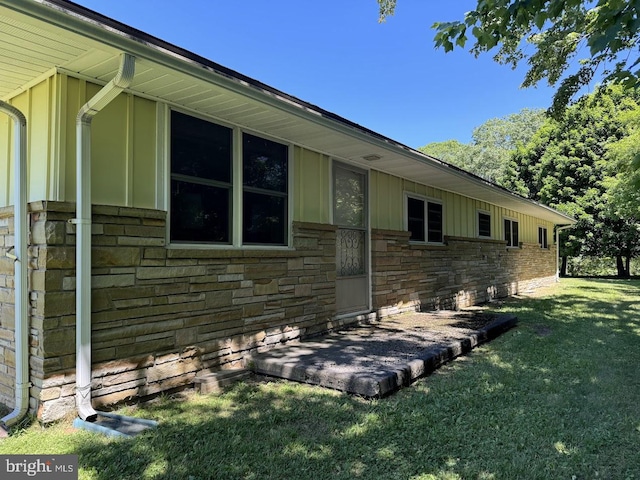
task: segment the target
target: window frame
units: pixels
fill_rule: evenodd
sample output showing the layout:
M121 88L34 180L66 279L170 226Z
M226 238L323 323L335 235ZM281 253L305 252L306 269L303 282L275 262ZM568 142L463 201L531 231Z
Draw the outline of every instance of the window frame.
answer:
M481 239L493 239L492 228L492 216L490 212L485 210L477 210L476 218L477 232L477 237ZM489 235L483 235L481 231L480 224L481 224L480 219L480 215L485 215L488 217L489 225Z
M294 145L281 139L225 122L217 118L166 105L164 110L164 115L160 117L164 123L164 142L162 142L164 163L163 170L166 174L164 181L164 194L163 203L167 213L167 217L165 245L169 248L267 250L276 250L291 249L292 241L293 198L294 175ZM231 129L231 146L232 156L230 193L229 242L171 241L171 184L173 176L171 160L172 126L172 111L211 123L215 125ZM245 189L243 174L244 163L243 142L245 134L279 144L285 147L286 157L286 191L278 194L285 201L283 226L284 243L247 243L243 237L244 221L244 203L243 198L247 190L262 190L254 188ZM266 189L262 191L268 193Z
M520 235L519 220L511 217L503 217L503 240L507 242L507 248L520 248ZM514 240L513 229L513 225L516 225L516 242L512 241ZM510 222L509 233L509 238L507 238L507 233L506 222Z
M445 229L445 206L442 200L407 192L405 193L404 210L404 223L405 231L409 231L409 203L410 199L423 202L423 222L424 224L422 234L423 239L409 239L410 243L414 244L437 245L444 245ZM440 222L440 230L439 228L440 237L440 241L430 241L429 238L431 232L429 222L429 204L440 206L440 213L441 217Z
M540 225L538 227L538 243L542 249L549 249L548 234L548 227Z

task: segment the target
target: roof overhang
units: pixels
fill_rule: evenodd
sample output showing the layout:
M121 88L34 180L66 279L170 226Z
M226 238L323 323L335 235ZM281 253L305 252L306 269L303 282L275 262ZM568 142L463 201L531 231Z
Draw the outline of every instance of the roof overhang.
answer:
M108 82L117 72L120 54L126 52L136 56L136 74L129 90L139 95L158 100L284 140L338 159L517 211L557 224L573 224L575 219L551 208L516 195L509 191L329 112L169 43L65 0L0 0L0 95L0 99L9 99L50 73L52 69L101 84Z

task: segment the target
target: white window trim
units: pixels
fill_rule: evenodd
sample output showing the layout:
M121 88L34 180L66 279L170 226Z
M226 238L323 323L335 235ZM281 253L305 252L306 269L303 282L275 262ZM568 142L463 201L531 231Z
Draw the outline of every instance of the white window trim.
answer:
M507 245L507 248L512 249L516 249L520 248L520 233L521 235L520 223L521 223L519 219L514 217L503 216L502 223L502 237L503 241L506 241L505 236L504 225L504 221L507 220L514 222L518 224L518 241L517 245ZM513 233L512 231L511 234Z
M186 109L172 107L166 104L161 108L157 109L158 126L156 131L164 135L157 141L158 149L158 170L157 174L158 192L162 188L156 199L158 206L166 211L167 215L165 239L165 246L169 249L226 250L293 250L293 218L294 212L293 199L294 177L294 158L295 146L291 143L264 133L248 129ZM232 130L232 200L231 243L227 244L205 243L189 243L185 242L175 243L170 242L171 212L170 204L171 188L171 111L174 111L222 126ZM286 245L255 244L247 245L242 244L243 186L243 164L242 137L245 133L282 144L287 147L288 160L287 173L287 231L285 235Z
M545 233L545 240L546 246L543 244L538 243L542 249L549 249L549 238L548 233L549 229L547 226L543 225L538 225L538 239L539 241L539 237L540 229L544 229Z
M442 242L428 242L428 210L425 211L425 229L424 233L425 237L425 241L409 240L410 244L425 245L444 245L445 229L446 217L445 204L443 200L414 193L404 191L404 200L403 205L404 209L403 214L403 220L404 230L408 232L408 199L411 198L425 202L425 210L427 207L427 202L442 205Z
M477 238L484 239L493 239L494 235L493 216L490 211L485 210L481 209L476 209L476 234ZM489 216L490 220L490 230L491 234L488 236L480 235L480 229L479 214L484 214Z

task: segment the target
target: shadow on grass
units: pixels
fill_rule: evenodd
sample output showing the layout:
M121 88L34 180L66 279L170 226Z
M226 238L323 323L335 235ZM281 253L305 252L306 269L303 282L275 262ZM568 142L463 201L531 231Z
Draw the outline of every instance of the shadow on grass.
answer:
M131 440L109 440L96 436L82 436L77 451L85 477L95 479L305 479L392 478L412 480L473 478L631 478L640 471L637 446L640 435L640 416L636 402L640 395L640 384L635 367L640 361L637 339L639 283L599 281L572 281L548 298L531 298L505 302L500 310L518 315L520 327L387 399L370 401L314 387L283 382L241 384L219 397L196 396L187 401L166 400L140 407L139 415L160 420L158 429Z

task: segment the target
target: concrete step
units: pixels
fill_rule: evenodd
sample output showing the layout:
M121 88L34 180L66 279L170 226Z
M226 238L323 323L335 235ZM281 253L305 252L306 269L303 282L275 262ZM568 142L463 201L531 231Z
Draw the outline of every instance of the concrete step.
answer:
M248 369L226 369L215 372L210 372L197 376L194 380L195 387L198 392L202 394L221 394L225 388L249 377L251 373Z

